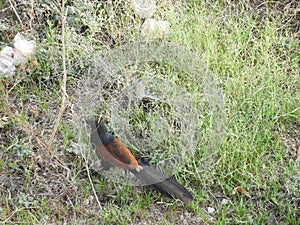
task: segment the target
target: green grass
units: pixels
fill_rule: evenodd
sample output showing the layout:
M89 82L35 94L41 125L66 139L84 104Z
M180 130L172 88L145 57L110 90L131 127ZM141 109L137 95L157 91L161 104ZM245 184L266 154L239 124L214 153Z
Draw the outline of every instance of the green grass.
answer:
M131 77L167 79L178 87L186 90L199 113L195 120L197 141L194 154L187 155L189 161L173 176L194 193L195 201L183 209L178 201L165 198L150 189L110 182L91 169L91 176L95 190L103 208L101 213L86 172L85 163L78 150L78 125L72 123L72 105L76 104L77 85L88 73L94 57L99 58L109 50L138 39L142 21L126 3L100 4L75 1L76 8L69 8L66 31L66 54L68 74L68 100L65 112L51 150L70 170L64 170L48 151L42 148L37 141L38 136L44 143L48 142L57 116L61 99L62 62L60 17L59 4L50 11L38 3L33 28L38 34L31 33L34 37L42 36L37 42L36 62L29 65L26 74L21 72L13 79L1 79L0 92L2 99L0 105L0 119L7 115L9 119L0 130L0 166L0 220L10 224L39 224L43 223L68 224L94 224L98 223L127 224L142 222L157 224L182 224L185 218L188 223L237 224L300 224L299 200L300 196L299 155L296 161L296 144L300 143L300 122L299 40L296 33L292 31L293 20L286 20L287 14L276 14L274 6L270 5L263 15L257 13L249 3L227 5L217 1L210 4L193 1L187 6L160 4L154 17L169 21L172 27L166 41L196 53L212 73L225 94L224 115L221 126L223 140L215 140L213 147L208 146L209 140L205 137L217 129L209 110L209 103L199 104L204 93L199 86L201 74L194 78L186 71L176 71L173 65L153 62L145 65L129 66L123 69L122 75L113 81L114 89L108 89L115 93L132 81ZM185 133L178 123L180 119L171 103L167 104L149 102L149 113L141 106L133 110L130 122L136 134L153 139L152 146L156 151L138 149L139 143L132 143L133 150L152 162L157 162L160 155L170 156L176 148L177 135ZM17 31L12 30L16 22L6 18L5 23L11 27L11 31L1 31L1 48L10 43ZM156 122L157 114L162 114L179 129L162 136L164 127ZM101 98L105 115L111 114L104 94ZM249 193L250 197L233 191L240 186ZM217 210L212 214L207 213L208 206ZM19 80L7 98L6 93ZM172 135L172 141L165 141L166 135ZM90 27L82 33L83 25ZM23 125L35 133L28 133ZM225 199L229 200L226 205L221 202ZM11 19L13 12L6 12ZM1 3L0 9L8 7ZM108 95L106 90L98 90Z

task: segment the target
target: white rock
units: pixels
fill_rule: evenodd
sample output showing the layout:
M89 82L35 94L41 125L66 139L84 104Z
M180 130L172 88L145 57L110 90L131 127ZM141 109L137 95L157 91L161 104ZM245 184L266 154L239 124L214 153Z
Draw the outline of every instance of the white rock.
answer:
M208 207L207 210L209 214L213 214L215 211L215 209L211 207Z
M24 37L20 34L19 33L15 36L14 41L14 47L16 48L23 53L27 57L31 57L35 52L35 42L33 40L29 41Z
M0 73L2 73L5 75L12 76L14 73L16 69L14 63L14 57L13 59L14 52L12 47L6 46L0 53Z
M221 204L223 205L227 205L229 201L228 200L224 198L223 200L222 198Z
M156 9L156 1L154 0L131 0L131 3L134 10L136 14L137 14L143 18L148 18L152 17Z
M169 32L170 27L170 23L166 21L157 21L154 19L146 19L143 25L142 26L141 35L144 37L151 39L162 38L168 34Z
M24 37L20 34L19 33L15 36L14 41L14 62L16 66L18 66L24 64L34 55L35 51L35 42L33 41L29 41Z

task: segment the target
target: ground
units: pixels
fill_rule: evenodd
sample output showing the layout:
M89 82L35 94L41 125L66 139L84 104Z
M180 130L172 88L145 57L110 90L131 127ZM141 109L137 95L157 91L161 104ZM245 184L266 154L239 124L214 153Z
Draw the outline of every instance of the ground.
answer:
M13 77L0 76L0 92L1 96L0 113L0 221L4 224L219 224L299 224L300 208L300 135L299 24L300 18L298 1L277 2L257 1L253 3L242 1L200 1L159 1L153 18L170 22L170 33L156 41L171 44L194 53L214 76L203 78L203 74L191 75L199 67L191 63L190 55L179 55L175 62L166 65L156 62L123 67L117 78L110 77L104 82L90 79L90 74L103 73L101 60L114 50L141 39L140 32L144 19L138 16L127 1L77 1L65 2L66 19L64 24L60 1L11 1L0 3L1 49L11 43L15 35L20 32L29 39L36 40L36 54L23 68L19 68ZM193 193L195 200L190 205L162 196L148 188L111 181L93 168L79 151L84 144L79 130L85 130L74 116L79 100L92 96L99 96L99 107L89 109L99 111L113 121L115 115L130 117L134 145L139 146L136 140L152 140L150 150L133 150L138 159L155 164L162 155L174 157L174 151L189 146L185 163L171 175ZM140 87L133 83L142 78L149 81L160 79L173 85L161 85L157 90L164 94L177 97L162 103L150 96L128 114L115 113L108 106L120 93L135 92L129 87ZM158 114L169 122L167 131L163 125L154 121ZM175 71L176 64L182 65L182 58L187 60L183 71ZM193 110L184 115L187 101ZM122 130L115 128L115 132L122 138ZM103 86L97 90L94 86L99 82ZM191 129L186 136L186 128Z

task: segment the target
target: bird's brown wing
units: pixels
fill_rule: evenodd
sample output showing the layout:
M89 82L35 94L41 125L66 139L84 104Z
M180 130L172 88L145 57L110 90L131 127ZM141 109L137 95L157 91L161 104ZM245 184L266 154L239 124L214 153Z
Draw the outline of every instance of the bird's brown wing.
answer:
M116 138L114 138L112 144L111 142L111 146L106 146L111 155L119 160L124 163L131 166L132 167L136 168L139 166L137 160L126 146Z
M113 166L125 169L129 169L128 164L127 164L123 162L118 158L114 156L111 152L112 146L108 146L106 147L103 145L98 145L100 146L96 146L96 153L98 157L99 158L105 162Z

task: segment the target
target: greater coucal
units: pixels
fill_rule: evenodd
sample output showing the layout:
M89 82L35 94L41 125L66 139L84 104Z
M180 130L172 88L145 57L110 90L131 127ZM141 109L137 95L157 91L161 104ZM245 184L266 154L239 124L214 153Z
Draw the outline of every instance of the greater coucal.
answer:
M86 120L86 123L92 127L90 143L94 145L97 156L106 164L110 166L114 166L128 170L134 174L137 178L146 184L152 186L156 190L163 194L179 199L186 203L192 203L193 197L191 193L174 179L167 177L167 176L143 163L138 163L136 159L129 150L119 139L109 132L103 120L99 122L96 120Z

